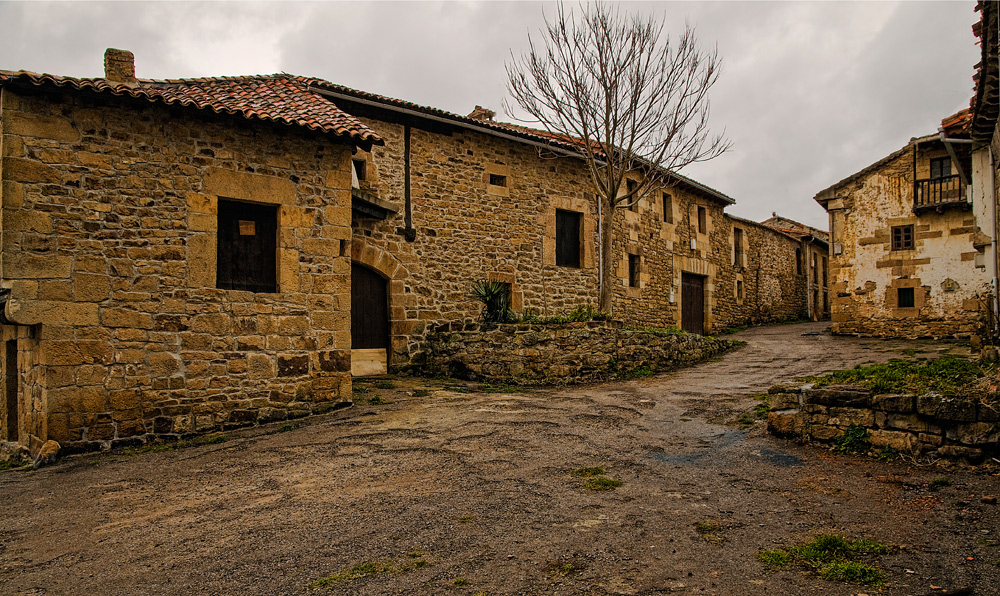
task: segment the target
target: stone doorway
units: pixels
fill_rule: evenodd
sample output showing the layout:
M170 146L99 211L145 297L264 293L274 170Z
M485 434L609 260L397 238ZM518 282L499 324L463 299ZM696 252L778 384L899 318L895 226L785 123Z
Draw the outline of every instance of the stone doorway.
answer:
M681 326L684 331L704 335L705 309L705 276L683 272L682 277L681 308Z
M389 326L388 281L373 269L361 264L354 262L352 268L351 332L352 336L352 375L359 376L386 374L388 366L388 350L390 337Z

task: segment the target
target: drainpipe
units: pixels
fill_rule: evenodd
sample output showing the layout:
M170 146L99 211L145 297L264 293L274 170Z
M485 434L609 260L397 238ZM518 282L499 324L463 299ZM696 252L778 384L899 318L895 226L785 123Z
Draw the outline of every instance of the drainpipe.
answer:
M598 298L598 303L600 303L601 295L603 291L604 277L604 270L603 263L604 259L603 248L603 199L595 193L595 197L597 201L598 211L598 284L599 293Z
M993 315L991 322L992 331L996 334L1000 325L1000 288L998 281L998 256L997 252L998 246L997 234L998 230L997 221L997 190L995 180L995 157L990 144L988 148L989 164L989 192L984 194L988 197L991 207L991 232L992 290L991 294Z
M406 241L413 242L416 237L416 232L412 225L411 181L411 128L409 124L404 124L404 237Z

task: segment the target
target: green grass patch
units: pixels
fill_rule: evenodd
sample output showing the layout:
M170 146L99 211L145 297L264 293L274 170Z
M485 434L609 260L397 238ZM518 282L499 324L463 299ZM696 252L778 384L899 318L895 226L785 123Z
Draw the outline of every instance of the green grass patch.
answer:
M897 462L901 457L899 450L890 446L883 446L876 452L875 456L878 460L886 462Z
M569 471L570 475L578 477L594 477L604 475L606 472L603 467L581 467Z
M331 589L339 585L361 578L390 573L403 573L426 566L425 554L419 551L413 551L401 560L378 560L362 562L329 575L321 577L309 583L307 587L313 589Z
M415 389L412 393L413 398L414 397L426 397L430 395L430 390L424 389Z
M619 377L628 379L641 378L652 376L654 372L649 366L645 364L630 370L619 373Z
M795 564L815 573L824 580L860 584L879 587L885 583L887 575L875 565L878 556L890 554L896 550L894 547L870 538L851 539L837 534L820 534L807 543L782 549L760 551L756 557L759 561L774 569L782 569Z
M680 336L687 335L687 332L679 328L673 327L668 327L664 328L658 327L632 327L626 326L622 329L631 331L647 333L660 336L676 335Z
M469 584L469 580L464 577L458 577L452 580L452 584L456 586L465 586Z
M8 460L4 461L0 461L0 471L4 470L8 470L22 467L31 463L31 460L24 458L17 457L19 458L12 458Z
M558 577L566 577L581 572L584 568L583 566L571 561L567 561L563 562L555 562L551 563L545 567L545 571L551 576Z
M929 483L929 487L935 490L939 488L951 486L951 480L945 477L939 477L932 479Z
M870 433L865 427L851 424L843 434L835 440L835 448L838 453L855 454L864 453L868 451L870 447Z
M380 380L373 383L374 388L378 389L389 390L396 388L396 384L390 381L384 380Z
M278 428L278 432L288 432L296 429L297 425L294 423L285 423Z
M896 359L880 364L860 365L852 369L837 371L813 380L818 387L834 384L846 384L864 387L876 393L921 393L933 391L948 395L960 394L963 389L972 385L975 381L989 372L977 363L959 356L947 355L931 360L920 361Z
M586 489L594 491L606 491L613 490L623 485L623 482L617 479L601 476L590 478L583 482L582 485Z
M352 387L352 393L357 394L365 394L370 393L371 389L365 386L355 384Z
M480 388L480 392L485 393L517 393L523 391L523 390L520 386L512 384L502 384L494 385L490 383L483 383Z

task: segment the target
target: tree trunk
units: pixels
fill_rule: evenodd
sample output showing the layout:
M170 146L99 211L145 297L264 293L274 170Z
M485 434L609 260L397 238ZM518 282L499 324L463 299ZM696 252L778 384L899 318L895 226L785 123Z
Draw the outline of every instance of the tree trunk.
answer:
M614 272L613 238L615 210L613 201L601 196L603 217L601 223L600 237L602 249L603 260L601 264L602 272L602 281L599 292L598 310L609 313L613 313L613 289L615 281Z

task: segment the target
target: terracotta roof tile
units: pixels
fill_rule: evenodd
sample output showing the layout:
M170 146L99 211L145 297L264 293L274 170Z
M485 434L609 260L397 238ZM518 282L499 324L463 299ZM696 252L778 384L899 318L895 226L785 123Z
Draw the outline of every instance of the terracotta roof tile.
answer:
M361 144L382 144L382 140L376 133L320 95L309 90L306 78L285 74L158 80L139 79L133 84L113 84L104 79L75 78L21 71L0 71L0 85L13 83L37 86L50 86L112 94L208 110L218 113L241 115L246 118L272 121L349 138Z

